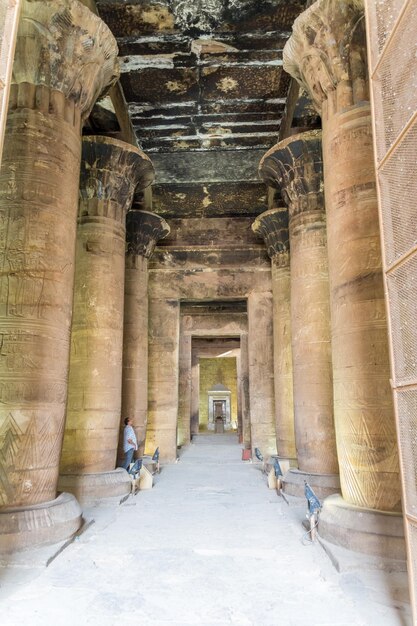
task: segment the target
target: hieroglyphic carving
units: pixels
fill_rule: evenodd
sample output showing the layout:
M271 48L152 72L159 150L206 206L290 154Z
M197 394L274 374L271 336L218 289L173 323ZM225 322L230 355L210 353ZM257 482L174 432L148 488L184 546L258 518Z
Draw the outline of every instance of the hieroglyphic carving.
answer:
M139 444L139 454L143 455L147 422L148 372L148 260L152 254L158 240L167 236L170 231L168 224L156 214L142 210L134 210L128 211L126 221L127 236L125 278L123 359L122 406L123 416L130 416L133 421ZM134 207L139 206L135 196Z
M356 506L389 511L400 511L399 464L396 449L396 436L389 376L389 363L376 188L374 166L370 106L366 103L337 112L326 119L323 146L324 169L332 174L325 177L327 209L329 267L331 289L333 362L335 395L334 402L339 462L343 497Z
M80 109L82 119L88 117L92 107L102 91L117 81L119 73L117 59L118 49L115 39L104 22L77 0L22 0L21 17L17 37L12 83L18 85L25 83L37 86L43 86L62 93Z
M14 56L17 31L22 0L4 0L0 5L0 163L3 147L5 130L12 69Z
M125 218L137 186L149 184L153 177L153 166L145 154L134 146L107 137L88 137L83 140L83 160L81 170L79 220L77 235L76 265L67 416L61 463L61 474L112 471L115 465L121 406L121 392L125 250Z
M18 32L2 167L0 171L0 249L2 272L0 279L0 319L2 331L0 357L0 425L6 441L16 436L19 449L12 471L9 465L3 466L2 484L9 487L0 487L2 501L9 506L32 505L55 499L67 393L69 343L73 293L74 259L80 153L80 119L87 115L99 92L117 77L117 46L109 30L100 19L75 0L23 0L21 19Z
M281 457L295 458L294 414L293 393L293 373L291 339L290 308L290 251L288 220L288 207L271 209L258 216L252 226L252 231L264 237L272 264L273 320L274 354L274 379L277 452Z
M368 98L366 47L363 0L317 0L296 19L293 26L293 33L283 51L284 69L295 78L311 97L318 111L321 112L323 102L338 90L338 99L345 107Z
M50 485L50 473L56 471L60 454L63 425L62 420L57 432L54 424L50 424L47 419L40 419L33 415L25 423L18 419L10 412L3 421L0 430L0 506L4 507L13 505L23 506L37 501L52 499L55 494Z
M337 462L333 416L333 402L330 330L330 311L326 239L326 227L323 188L321 144L321 131L311 131L290 137L274 146L261 160L259 171L261 177L269 186L280 189L289 210L289 233L291 249L291 335L292 349L295 431L299 468L303 471L328 474L337 473Z

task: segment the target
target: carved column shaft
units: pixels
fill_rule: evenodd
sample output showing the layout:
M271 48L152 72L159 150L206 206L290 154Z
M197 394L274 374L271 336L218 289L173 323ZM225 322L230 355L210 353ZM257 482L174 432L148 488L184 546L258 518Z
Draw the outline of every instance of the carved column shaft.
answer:
M158 239L165 237L169 232L169 227L165 221L157 215L150 212L133 210L128 212L126 221L127 231L127 244L125 268L123 356L122 417L130 417L133 422L139 446L138 456L142 456L145 444L147 419L148 399L148 260L151 256Z
M179 398L178 421L178 436L177 441L178 445L185 445L190 443L191 437L191 392L192 382L191 378L192 374L192 336L185 332L184 316L182 316L181 321L179 355Z
M176 457L178 405L178 367L179 345L180 309L179 300L149 299L149 301L149 355L148 420L146 442L146 452L152 454L156 447L160 447L161 459L170 462L175 461Z
M265 456L276 453L275 412L274 402L273 341L272 296L270 292L263 293L251 292L248 297L248 355L249 375L251 448L259 447Z
M241 376L240 387L242 411L242 435L244 448L251 449L250 411L249 375L248 336L246 333L240 335L241 363Z
M41 2L24 0L17 40L3 162L0 177L1 248L3 273L0 279L0 312L3 332L0 365L2 400L0 407L0 476L0 504L4 506L27 506L55 499L66 403L70 331L73 289L75 239L81 142L80 133L82 119L88 114L97 96L108 83L116 78L117 48L114 39L103 22L75 0Z
M353 505L388 511L400 510L399 468L389 375L387 332L381 263L370 110L369 104L363 5L357 1L318 0L296 20L291 38L284 51L284 66L311 95L323 120L323 148L330 276L335 416L342 491L345 500Z
M273 302L274 371L275 409L277 450L280 457L289 458L296 458L294 426L293 383L293 372L291 338L290 290L291 286L288 223L288 208L269 210L259 216L253 224L252 229L264 238L271 261Z
M289 207L289 231L291 251L291 324L294 394L295 434L299 469L304 472L320 474L338 474L333 417L332 369L331 357L329 295L325 213L322 189L322 168L320 131L313 131L291 137L279 143L264 156L260 168L263 179L272 186L280 185L282 193Z
M21 0L4 0L0 9L0 41L2 42L0 48L0 164L1 162L7 116L7 112L15 48L21 5Z
M103 472L114 469L118 442L121 404L125 248L125 223L126 211L130 207L136 185L143 177L143 170L152 167L147 157L136 148L120 141L103 137L92 137L83 140L83 158L80 182L80 200L77 239L74 303L67 417L61 464L61 474L77 474Z

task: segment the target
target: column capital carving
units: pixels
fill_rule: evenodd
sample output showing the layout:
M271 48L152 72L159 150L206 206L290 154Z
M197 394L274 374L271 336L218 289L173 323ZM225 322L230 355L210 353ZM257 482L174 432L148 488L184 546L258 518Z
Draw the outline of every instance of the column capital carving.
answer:
M126 212L130 209L136 188L142 189L150 184L154 178L154 169L151 161L147 155L134 146L115 139L101 136L83 137L82 146L82 159L80 177L80 217L87 216L97 216L108 217L124 223Z
M82 119L87 118L93 105L102 92L119 78L119 68L117 59L118 51L116 41L110 30L103 21L77 0L23 0L17 38L12 84L18 85L24 83L45 87L63 93L67 100L72 100L80 110Z
M343 91L342 97L344 105L349 105L360 99L368 99L366 85L367 79L366 43L364 8L363 0L317 0L294 21L292 35L286 43L283 53L283 67L292 76L311 97L317 110L321 113L323 102L338 89Z
M126 223L127 255L143 256L148 260L151 256L158 240L165 238L170 232L170 227L163 218L156 214L151 212L134 210L127 213Z
M280 142L274 146L265 154L260 163L259 174L262 180L269 186L280 189L284 200L289 209L290 219L296 215L304 212L321 211L324 205L322 153L321 146L321 130L314 130L292 136Z
M281 207L268 210L258 216L252 225L253 232L263 238L267 247L267 251L274 264L280 267L288 266L290 262L288 220L288 207Z

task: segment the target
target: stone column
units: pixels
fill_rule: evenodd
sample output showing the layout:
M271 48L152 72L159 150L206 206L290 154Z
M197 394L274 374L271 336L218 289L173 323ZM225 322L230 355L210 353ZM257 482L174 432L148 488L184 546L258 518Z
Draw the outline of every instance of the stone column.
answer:
M325 212L322 185L321 131L312 131L290 137L274 146L262 159L260 167L261 177L271 186L280 187L289 209L289 231L291 251L291 325L293 364L295 431L298 464L299 470L291 470L289 475L285 477L285 490L296 495L304 494L304 480L308 480L319 497L336 492L339 486L333 411L332 368L330 334L330 311Z
M185 322L183 316L181 320L179 354L179 398L178 421L178 445L185 445L190 443L191 437L191 392L192 382L191 378L192 374L192 336L185 333Z
M198 354L192 351L191 374L191 412L190 433L190 437L195 434L199 434L199 386L200 382L199 377L199 359Z
M264 238L272 264L273 322L274 352L275 419L276 423L277 450L280 460L282 469L288 470L290 465L296 465L296 456L294 426L293 373L291 338L290 258L288 226L288 208L273 208L263 213L257 218L252 226L253 231Z
M3 268L0 280L0 309L2 336L0 359L0 503L0 552L62 540L76 531L81 522L79 505L71 494L61 494L56 498L59 461L65 416L74 272L74 259L82 124L102 89L117 77L117 46L109 30L100 19L75 0L24 0L18 32L2 167L0 175L0 236Z
M252 450L257 446L265 457L276 453L275 412L274 402L273 357L272 292L261 293L253 292L248 295L248 353L250 404L250 426Z
M402 551L401 539L393 537L401 527L401 519L392 514L401 510L398 454L390 384L387 332L380 250L377 204L368 85L364 16L362 4L354 0L318 0L296 20L291 38L285 47L284 66L309 93L322 117L324 165L331 297L332 339L336 433L343 499L334 498L326 503L321 519L320 533L331 541L362 550L388 555L386 535ZM366 531L365 516L375 527L372 535ZM382 523L376 510L390 512ZM383 529L378 540L378 528Z
M240 359L241 363L240 374L241 378L239 387L241 391L242 419L242 442L245 449L251 449L250 413L249 377L248 345L248 334L241 334L240 339L240 343L241 355Z
M152 455L156 447L160 447L161 461L170 462L175 462L176 458L178 407L178 373L179 351L180 303L176 300L150 299L149 304L149 358L148 421L145 452Z
M10 90L13 64L17 34L21 5L21 0L3 0L0 6L0 164L2 155L7 116L8 103Z
M124 283L125 259L126 211L130 208L135 187L142 184L144 179L149 184L153 177L153 169L148 157L135 147L114 139L96 136L84 138L83 145L77 237L75 278L67 415L60 470L60 488L71 491L83 502L107 497L124 495L130 491L129 478L125 470L114 471L118 444L121 405Z
M123 361L122 408L122 418L129 416L134 425L139 447L137 456L143 456L146 434L148 397L148 261L152 254L158 240L167 236L170 231L168 224L160 217L151 211L133 210L128 212L126 221L127 233L127 244L125 269ZM152 182L149 177L148 183Z

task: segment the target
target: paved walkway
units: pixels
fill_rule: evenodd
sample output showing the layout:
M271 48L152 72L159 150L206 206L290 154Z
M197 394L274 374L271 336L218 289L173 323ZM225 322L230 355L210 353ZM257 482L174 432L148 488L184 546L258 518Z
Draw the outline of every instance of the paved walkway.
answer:
M6 572L0 573L0 625L5 626L82 626L86 625L187 626L370 626L403 626L409 623L401 614L382 603L377 588L364 587L358 573L337 574L319 545L302 545L303 531L294 513L276 493L267 489L264 477L257 466L240 461L241 449L233 435L208 435L198 437L196 442L185 450L179 463L162 469L153 490L128 499L122 506L113 508L102 507L86 513L95 517L95 523L34 579L11 588Z

